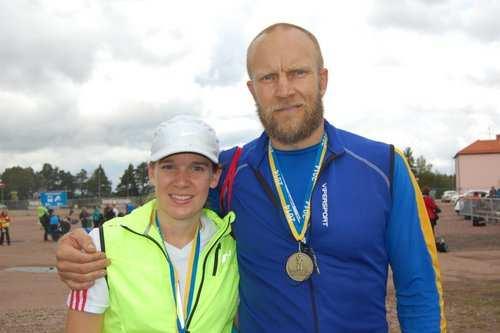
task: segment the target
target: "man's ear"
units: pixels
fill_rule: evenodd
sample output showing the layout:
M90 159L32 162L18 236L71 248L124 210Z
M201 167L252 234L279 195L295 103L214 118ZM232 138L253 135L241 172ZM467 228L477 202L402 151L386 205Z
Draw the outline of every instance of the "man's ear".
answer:
M253 84L253 82L254 81L250 80L248 81L247 82L247 87L252 95L255 101L257 102L255 92L255 88Z
M211 180L210 181L210 188L215 189L217 186L219 182L222 172L222 167L218 166L217 166L216 170L213 171Z
M321 68L319 71L319 88L322 98L326 91L328 83L328 70L325 68Z

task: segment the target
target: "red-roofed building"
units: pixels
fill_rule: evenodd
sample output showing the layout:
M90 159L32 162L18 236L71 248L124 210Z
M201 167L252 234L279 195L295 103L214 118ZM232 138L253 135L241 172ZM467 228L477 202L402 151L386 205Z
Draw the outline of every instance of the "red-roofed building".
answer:
M478 140L456 153L455 157L456 186L459 193L462 193L468 190L479 189L489 190L491 186L500 187L500 134L498 134L494 140Z

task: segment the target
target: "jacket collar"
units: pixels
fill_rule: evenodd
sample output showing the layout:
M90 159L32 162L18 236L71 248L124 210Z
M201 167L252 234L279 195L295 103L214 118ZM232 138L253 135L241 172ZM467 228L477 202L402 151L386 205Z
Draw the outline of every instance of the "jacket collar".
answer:
M155 219L156 199L153 199L142 206L136 209L126 216L120 221L120 225L124 226L133 231L140 234L148 235L160 242L161 241L161 237L155 225L154 217ZM223 231L225 235L231 233L231 228L226 228L226 226L234 221L235 217L234 213L230 212L223 218L219 217L216 213L208 209L204 209L203 214L212 220L218 229L217 235Z
M333 155L338 157L342 155L345 151L345 146L342 140L339 135L339 130L332 125L324 118L324 130L328 137L327 152L327 156L324 158L328 158ZM267 157L267 152L269 140L269 137L266 132L263 132L257 140L252 153L248 155L248 162L253 168L258 169L263 160Z

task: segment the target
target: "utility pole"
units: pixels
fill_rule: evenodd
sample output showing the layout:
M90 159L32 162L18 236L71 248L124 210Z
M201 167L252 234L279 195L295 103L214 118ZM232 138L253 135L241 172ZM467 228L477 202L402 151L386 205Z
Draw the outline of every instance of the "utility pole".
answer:
M97 171L97 175L98 195L99 199L101 196L101 192L100 179L100 175L101 167L99 164L99 167Z

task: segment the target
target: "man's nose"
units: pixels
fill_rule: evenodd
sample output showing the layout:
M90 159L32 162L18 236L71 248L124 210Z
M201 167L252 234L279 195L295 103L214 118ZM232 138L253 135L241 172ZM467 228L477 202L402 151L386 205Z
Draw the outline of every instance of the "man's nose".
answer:
M292 93L293 95L293 87L292 83L289 78L285 75L280 75L278 79L276 95L279 97L284 98L289 97Z

